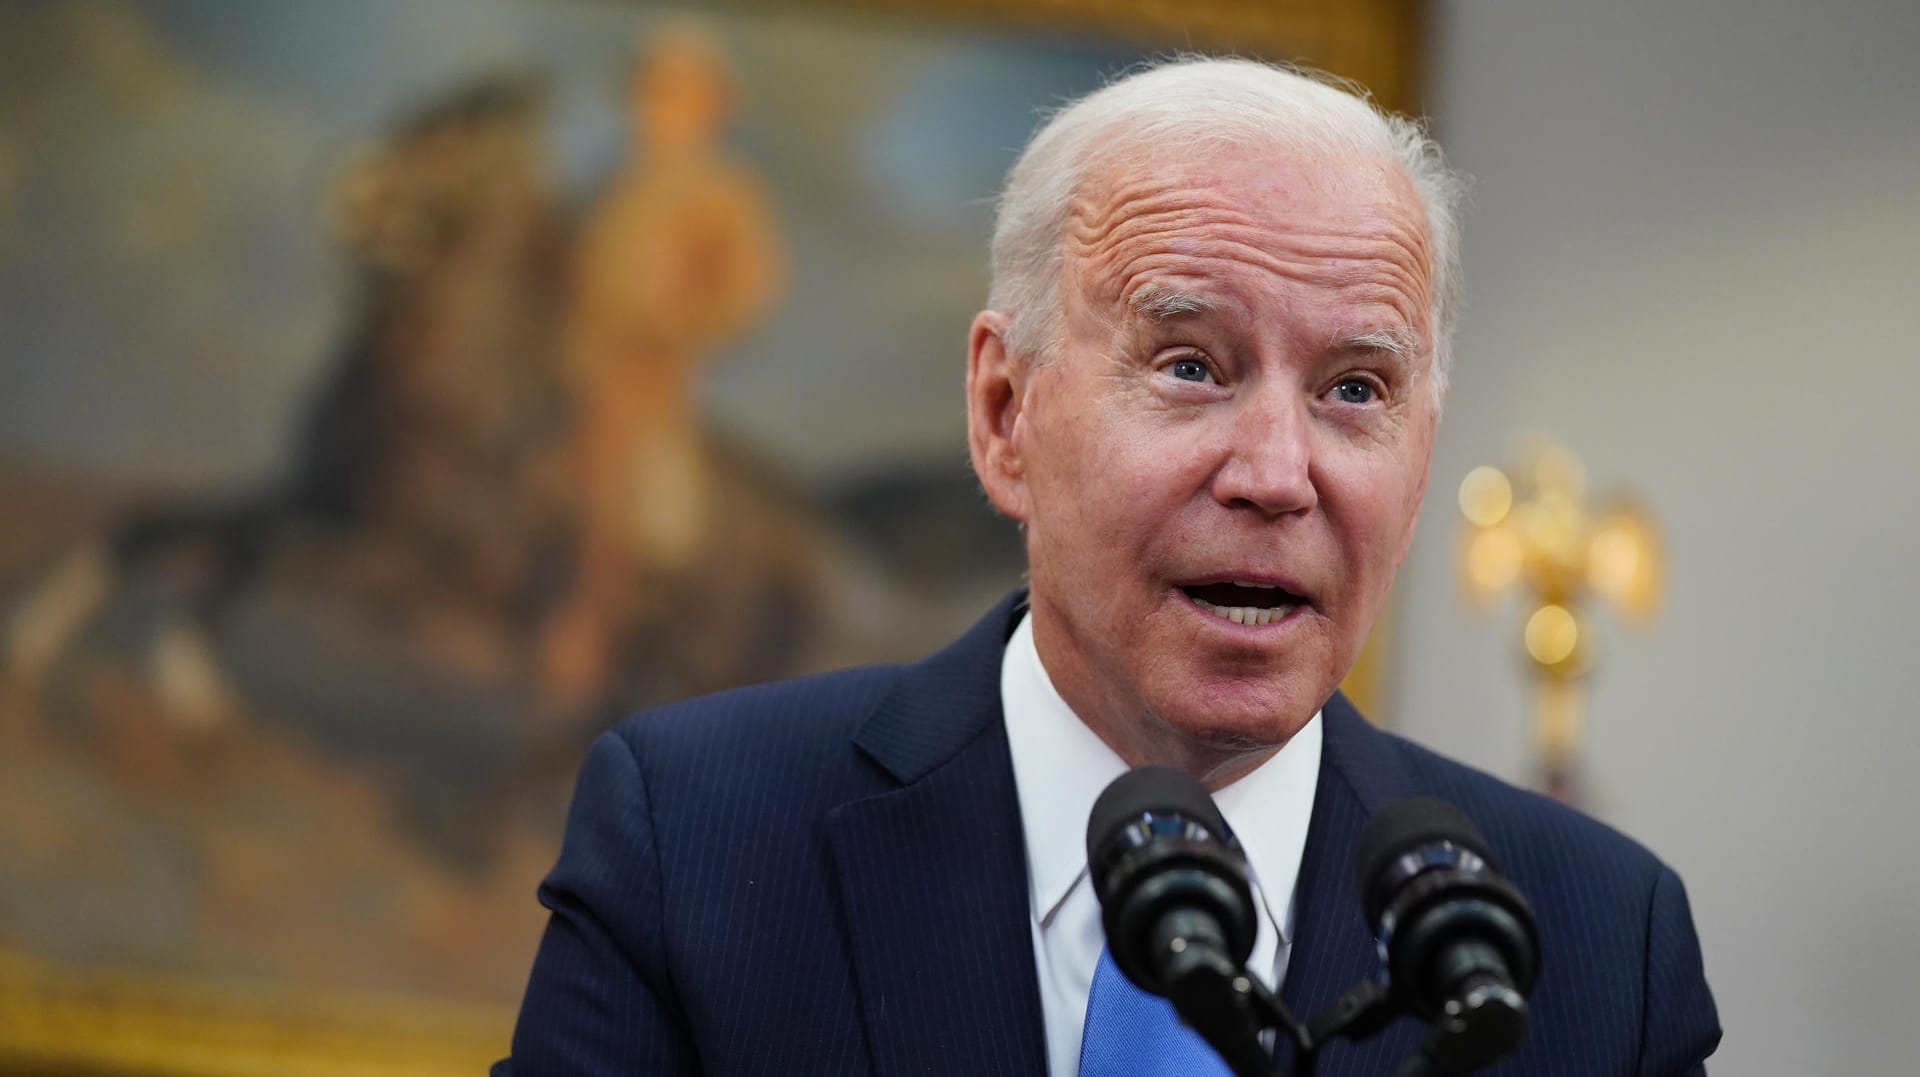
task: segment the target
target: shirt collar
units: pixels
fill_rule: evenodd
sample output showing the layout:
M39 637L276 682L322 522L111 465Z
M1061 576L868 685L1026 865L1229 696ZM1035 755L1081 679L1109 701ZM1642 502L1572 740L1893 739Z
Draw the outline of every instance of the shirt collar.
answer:
M1038 655L1029 616L1022 619L1009 640L1002 662L1001 690L1027 854L1031 909L1037 923L1047 925L1078 881L1086 875L1085 826L1094 801L1112 780L1128 769L1123 760L1077 717L1055 688ZM1318 777L1322 736L1321 715L1317 713L1279 752L1247 775L1214 794L1214 798L1245 850L1259 893L1283 943L1292 941L1291 909Z

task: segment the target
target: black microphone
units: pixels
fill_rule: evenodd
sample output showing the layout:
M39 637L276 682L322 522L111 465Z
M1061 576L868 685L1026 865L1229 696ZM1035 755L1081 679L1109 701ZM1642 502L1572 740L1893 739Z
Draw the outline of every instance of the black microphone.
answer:
M1500 875L1494 856L1471 821L1455 806L1432 797L1395 801L1377 813L1363 834L1356 859L1357 883L1367 921L1378 940L1392 992L1433 1028L1412 1072L1463 1073L1492 1063L1519 1047L1529 1019L1526 998L1537 976L1540 944L1532 912L1521 892Z
M1142 990L1165 997L1237 1074L1269 1074L1273 1058L1259 1043L1258 1001L1265 991L1243 969L1254 943L1257 923L1245 855L1203 785L1184 772L1164 765L1131 769L1108 786L1091 810L1086 840L1093 889L1101 904L1108 949L1117 968Z
M1109 785L1091 810L1087 836L1088 861L1094 890L1100 902L1109 949L1118 968L1143 990L1164 995L1181 970L1197 961L1218 961L1237 970L1250 955L1257 926L1244 855L1205 788L1185 772L1166 766L1144 766L1128 771Z

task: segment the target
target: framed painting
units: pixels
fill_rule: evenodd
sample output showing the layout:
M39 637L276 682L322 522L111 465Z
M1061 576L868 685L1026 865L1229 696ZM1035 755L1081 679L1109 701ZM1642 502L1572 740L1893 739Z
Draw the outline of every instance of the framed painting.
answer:
M555 856L572 777L591 736L633 708L736 684L928 652L1020 579L1018 536L986 510L965 463L960 375L966 324L983 297L991 195L1038 112L1145 55L1194 46L1299 60L1360 80L1392 107L1415 105L1420 13L1413 2L862 0L686 6L605 0L71 0L0 8L0 702L0 1074L473 1073L501 1054L543 920L532 891ZM1379 665L1370 658L1353 689L1371 699Z

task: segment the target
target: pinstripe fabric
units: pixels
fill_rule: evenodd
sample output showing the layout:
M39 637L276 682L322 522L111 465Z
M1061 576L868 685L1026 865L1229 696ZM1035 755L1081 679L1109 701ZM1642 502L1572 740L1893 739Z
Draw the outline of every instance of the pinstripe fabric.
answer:
M946 651L914 666L870 668L708 697L637 715L595 743L582 772L560 860L539 891L551 913L516 1029L513 1060L495 1066L496 1077L580 1074L1044 1074L1046 1060L1031 946L1020 819L999 705L997 673L1017 594ZM1338 695L1325 708L1325 753L1297 895L1295 944L1283 997L1304 1018L1378 965L1350 886L1353 850L1369 815L1388 800L1423 793L1454 801L1473 818L1538 912L1546 952L1529 1043L1496 1074L1667 1076L1695 1072L1720 1035L1680 881L1647 852L1599 824L1373 729ZM1391 1073L1421 1032L1405 1020L1366 1045L1329 1047L1319 1072L1334 1076Z
M1482 831L1509 877L1534 905L1542 937L1542 971L1531 998L1533 1025L1520 1051L1486 1073L1546 1077L1617 1075L1661 1077L1699 1073L1721 1034L1702 971L1698 944L1678 877L1641 847L1603 825L1546 798L1509 786L1372 727L1339 695L1326 707L1323 765L1296 902L1296 943L1282 999L1298 1014L1314 1013L1338 997L1363 970L1379 966L1374 946L1353 892L1352 867L1361 833L1373 813L1389 801L1415 795L1437 796L1461 807ZM1322 1055L1322 1074L1391 1073L1424 1035L1417 1023L1405 1018L1364 1044L1335 1043Z

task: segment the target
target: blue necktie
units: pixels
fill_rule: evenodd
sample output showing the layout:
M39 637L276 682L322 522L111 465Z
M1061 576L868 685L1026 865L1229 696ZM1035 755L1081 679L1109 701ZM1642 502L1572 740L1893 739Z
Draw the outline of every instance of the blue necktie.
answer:
M1090 990L1080 1054L1079 1077L1231 1077L1231 1071L1193 1030L1181 1022L1170 1001L1137 988L1115 965L1108 950L1102 949Z

